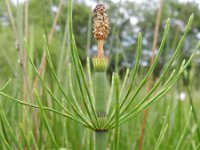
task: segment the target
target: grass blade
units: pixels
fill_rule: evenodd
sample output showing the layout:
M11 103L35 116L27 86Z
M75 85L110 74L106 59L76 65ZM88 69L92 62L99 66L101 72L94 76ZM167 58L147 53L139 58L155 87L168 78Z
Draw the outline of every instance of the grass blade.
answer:
M8 150L13 150L10 145L9 145L5 139L6 138L2 138L4 137L0 134L0 138L1 140L4 144L7 149Z
M26 149L31 150L31 148L26 136L23 128L23 126L20 122L20 128L23 140L26 146L25 150Z
M4 90L12 80L13 79L9 79L3 86L4 87L0 88L0 91Z
M168 106L166 111L166 115L165 113L163 124L161 129L160 134L158 138L155 146L155 150L159 150L159 147L164 138L166 132L168 128L168 124L167 121L169 114L169 106Z
M10 125L8 121L2 106L0 103L0 115L2 123L3 124L4 124L6 128L7 128L9 133L9 138L10 136L11 140L16 146L19 150L23 150L22 146L21 145L18 141L17 138L14 133L11 126Z
M45 125L47 129L49 135L56 149L59 149L58 145L56 141L55 136L54 136L49 123L45 113L42 108L41 100L37 92L35 90L36 97L39 107L39 109L41 113L44 120Z
M30 132L31 136L35 150L39 150L38 146L32 132L31 130L31 134Z
M192 109L191 107L187 118L186 124L182 133L175 149L175 150L179 150L182 142L184 138L185 134L187 130L188 125L190 121L191 114L192 110Z

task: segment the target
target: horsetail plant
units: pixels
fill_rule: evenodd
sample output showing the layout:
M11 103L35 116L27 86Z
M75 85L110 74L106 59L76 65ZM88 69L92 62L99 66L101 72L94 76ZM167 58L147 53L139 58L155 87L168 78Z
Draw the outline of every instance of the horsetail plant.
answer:
M105 6L102 4L98 4L93 11L94 20L93 25L94 23L94 36L98 44L98 49L97 54L98 55L93 58L94 74L94 79L95 87L94 85L95 91L95 106L96 112L98 119L99 125L100 125L98 129L97 128L95 132L96 142L96 149L100 150L105 149L106 149L107 145L106 143L107 139L106 134L107 136L107 130L103 129L103 126L105 126L107 119L106 109L107 103L107 98L106 79L106 72L108 65L108 60L105 56L104 53L103 44L108 34L108 30L109 26L108 17L105 11Z
M188 61L183 60L181 66L176 70L171 71L171 67L177 56L181 50L193 20L193 15L190 16L187 25L179 43L168 63L164 68L162 74L149 92L138 101L136 101L138 95L146 83L148 78L154 70L158 62L159 57L164 49L170 26L170 20L168 19L166 23L162 40L160 47L153 63L150 67L142 81L141 80L135 89L134 84L140 64L140 58L142 47L141 40L142 42L142 37L141 33L138 34L137 45L137 52L136 63L132 70L128 68L121 89L120 86L119 77L118 73L113 73L111 87L108 89L106 71L108 67L108 57L105 56L103 46L109 31L109 26L108 17L106 13L105 6L102 4L97 4L93 12L94 20L94 36L98 45L97 55L92 59L94 70L94 82L92 79L90 69L89 59L87 60L88 66L89 82L88 82L81 62L79 58L72 26L72 0L68 0L68 23L69 39L71 54L71 58L72 62L69 66L70 73L69 74L69 90L72 96L69 95L59 80L54 67L50 54L48 43L46 38L44 35L44 42L49 68L54 77L59 90L62 94L68 105L67 107L63 104L61 99L58 98L39 73L30 56L29 61L32 66L42 85L46 91L50 96L52 101L58 105L61 109L48 107L41 103L40 95L36 89L35 96L37 104L31 104L11 96L3 92L3 91L10 81L7 82L0 90L0 95L19 103L28 106L39 109L45 121L45 124L48 130L48 133L56 149L59 149L58 144L52 132L45 114L45 111L49 111L70 119L94 131L95 139L95 150L106 150L108 146L107 142L110 130L114 129L115 138L112 146L117 150L119 142L119 129L121 125L137 116L141 112L149 106L157 101L169 91L179 78L190 63L200 45L199 41L194 51L188 60ZM71 72L71 71L75 70L75 78L77 82L79 93L74 91ZM3 136L0 137L8 149L11 149L13 145L9 145ZM15 141L13 144L20 149L23 146ZM160 135L160 141L155 147L158 148L162 139L162 134ZM27 142L28 147L30 146Z

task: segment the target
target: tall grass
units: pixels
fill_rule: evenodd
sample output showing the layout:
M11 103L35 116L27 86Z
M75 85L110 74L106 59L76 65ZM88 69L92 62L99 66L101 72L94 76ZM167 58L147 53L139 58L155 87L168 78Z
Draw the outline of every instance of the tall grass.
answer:
M144 88L149 77L153 72L164 49L170 27L170 19L167 20L164 31L161 44L154 61L142 79L138 81L138 71L140 66L142 46L142 34L138 32L136 62L134 67L126 72L124 80L120 79L118 72L113 73L111 84L108 79L106 73L108 62L106 58L93 58L93 71L90 66L90 60L88 57L86 71L80 60L76 45L76 41L73 32L72 0L68 0L68 12L67 21L62 48L60 56L62 58L58 64L57 70L51 56L51 50L48 37L43 36L44 53L47 64L46 68L42 74L37 68L32 51L28 40L22 41L27 54L27 65L32 68L22 68L29 70L27 77L28 83L32 83L36 77L40 81L37 86L29 86L33 91L27 89L28 95L33 94L32 98L26 95L26 100L19 92L19 97L14 91L15 82L9 80L4 84L0 90L1 99L0 108L0 120L1 124L0 133L0 149L98 149L132 149L137 147L141 114L145 109L151 106L149 121L151 125L147 126L147 133L143 148L146 149L180 149L188 145L187 149L198 149L199 145L199 140L195 137L199 134L194 131L199 130L198 121L191 123L191 115L194 110L186 105L184 106L185 112L182 119L183 123L181 124L180 133L174 128L178 123L175 117L175 113L177 113L177 106L173 104L173 93L166 95L173 87L190 64L196 52L200 45L199 41L193 52L188 60L182 60L180 66L172 71L172 64L177 58L181 50L193 20L193 15L190 16L184 32L172 56L164 68L160 77L153 85L150 91L145 92ZM70 56L67 60L67 68L62 69L62 64L64 60L63 56L65 48L65 44L68 39ZM164 97L168 100L171 107L167 107L163 102L158 102ZM63 73L65 74L64 83L62 79ZM183 140L188 137L193 140Z

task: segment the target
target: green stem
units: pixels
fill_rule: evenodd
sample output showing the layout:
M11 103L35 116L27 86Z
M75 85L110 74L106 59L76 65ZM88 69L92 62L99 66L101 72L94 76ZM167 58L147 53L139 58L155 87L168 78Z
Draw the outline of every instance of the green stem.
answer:
M107 148L107 131L101 131L103 132L99 131L97 131L95 132L95 136L96 140L95 138L96 143L95 150L106 150Z
M106 72L102 71L104 72L95 72L95 97L96 99L95 104L96 112L100 127L95 131L96 150L106 150L107 142L107 131L102 129L104 125L105 125L107 120L106 107L107 106L106 99Z
M106 115L106 96L105 91L106 93L105 89L106 85L106 73L104 72L96 72L95 75L95 86L96 104L95 102L97 115L99 117L105 117Z

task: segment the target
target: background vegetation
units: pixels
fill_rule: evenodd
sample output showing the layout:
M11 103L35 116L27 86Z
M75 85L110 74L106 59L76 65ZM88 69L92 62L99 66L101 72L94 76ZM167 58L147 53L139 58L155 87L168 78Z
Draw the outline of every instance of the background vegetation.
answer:
M28 55L33 59L36 66L41 72L42 77L53 92L69 110L71 109L66 103L57 86L54 79L49 65L41 63L45 57L43 35L44 33L48 38L48 44L55 69L59 79L69 95L73 97L69 85L73 83L72 87L77 92L75 93L81 100L81 95L79 91L73 64L71 73L69 62L71 62L69 39L69 34L67 23L68 2L64 0L31 0L25 3L15 4L11 1L7 0L1 0L0 5L0 82L1 91L26 102L38 104L40 100L37 100L33 90L37 89L41 98L41 103L45 106L49 106L59 109L59 107L52 101L52 97L47 94L44 88L34 72L34 69L28 61ZM142 149L159 149L165 150L173 149L196 150L200 149L199 117L200 97L199 93L200 83L200 53L199 49L191 64L184 73L170 92L160 100L149 108L142 147ZM44 112L39 109L35 109L23 106L6 98L1 95L0 100L0 149L9 149L7 145L12 145L12 149L77 149L94 149L94 143L92 131L75 122L50 112ZM159 3L158 1L136 3L127 1L119 3L115 3L109 0L102 1L108 9L108 13L110 20L110 32L107 40L105 44L106 55L110 57L110 66L108 69L108 83L111 83L112 71L119 72L120 76L120 86L125 77L126 69L134 67L136 59L137 39L137 35L139 31L143 34L142 47L142 54L139 71L133 92L138 84L144 77L150 65L150 60L154 38L154 31ZM173 0L166 0L162 4L159 33L157 38L156 51L161 43L165 22L169 16L171 19L171 26L167 40L161 57L157 66L153 73L153 81L156 81L165 65L169 60L177 45L184 31L189 16L194 13L194 20L178 59L173 64L173 68L177 68L184 59L188 59L194 49L196 44L200 38L200 10L199 5L193 2L183 3ZM92 34L92 8L83 1L73 0L73 30L76 41L78 52L87 75L87 57L93 57L96 52L96 43ZM120 127L119 145L119 149L134 149L138 148L142 125L143 113ZM109 136L108 148L113 149L114 145L114 131L110 131ZM143 95L147 93L145 86L137 99L139 101ZM1 87L9 80L9 84L4 88ZM191 110L191 101L193 105L193 110ZM91 0L91 3L98 3Z

